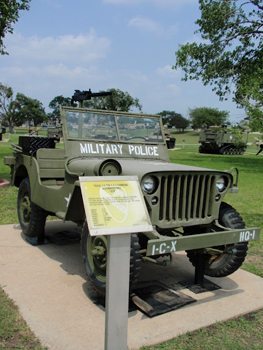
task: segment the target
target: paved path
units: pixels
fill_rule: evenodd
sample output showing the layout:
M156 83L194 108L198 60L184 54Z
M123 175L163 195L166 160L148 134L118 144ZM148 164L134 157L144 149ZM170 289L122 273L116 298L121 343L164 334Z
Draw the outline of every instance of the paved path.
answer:
M27 244L21 237L20 229L12 225L6 225L0 226L0 285L15 302L18 306L24 319L39 338L41 342L52 350L102 350L104 345L104 309L94 303L94 294L85 279L80 252L79 243L73 235L71 240L62 240L60 235L53 233L70 229L67 225L62 223L50 222L47 230L50 235L54 235L53 242L44 246L34 247ZM130 349L137 349L143 345L148 345L164 341L186 332L210 325L217 321L221 321L262 308L263 304L262 292L263 288L263 279L247 272L240 270L229 277L218 279L209 278L220 285L221 289L200 294L194 294L188 290L182 290L197 300L197 302L171 312L152 318L148 318L138 310L129 313L129 331L128 341ZM142 276L143 280L154 279L162 280L166 283L193 278L193 269L184 254L178 254L173 257L172 265L166 268L149 264L145 266ZM72 225L70 231L76 229Z

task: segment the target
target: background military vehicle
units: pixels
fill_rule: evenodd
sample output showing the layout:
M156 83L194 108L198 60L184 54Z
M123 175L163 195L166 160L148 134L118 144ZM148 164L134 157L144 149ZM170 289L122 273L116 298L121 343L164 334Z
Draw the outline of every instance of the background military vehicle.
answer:
M59 142L61 137L63 136L62 133L62 127L59 125L48 125L47 128L47 137L49 138L51 138L55 139L58 143Z
M170 129L166 127L164 127L164 133L166 144L168 149L174 149L176 144L176 138L172 136Z
M18 187L17 210L19 222L25 239L33 244L43 244L45 240L45 223L48 215L75 222L82 228L81 239L81 248L83 260L88 278L100 293L105 293L107 252L107 236L90 236L81 193L79 176L118 176L137 175L153 227L153 231L132 234L131 243L130 274L130 288L132 289L138 279L142 261L152 261L157 262L162 258L170 257L173 252L185 250L190 261L197 268L202 256L205 274L211 276L220 277L229 275L238 269L244 261L247 251L248 241L259 237L259 229L247 228L238 212L223 200L227 192L236 190L236 176L230 172L214 170L170 163L160 116L119 112L104 110L91 110L74 106L61 108L61 117L64 143L55 142L54 137L20 136L18 145L13 145L13 155L5 158L5 164L11 166L12 184ZM94 94L89 91L76 91L72 99L73 103L105 94L103 92Z
M228 128L224 126L220 127L216 126L214 127L204 128L200 131L199 142L200 143L199 152L202 153L217 154L242 155L245 151L247 147L247 142L248 134L247 132L235 131L227 129Z

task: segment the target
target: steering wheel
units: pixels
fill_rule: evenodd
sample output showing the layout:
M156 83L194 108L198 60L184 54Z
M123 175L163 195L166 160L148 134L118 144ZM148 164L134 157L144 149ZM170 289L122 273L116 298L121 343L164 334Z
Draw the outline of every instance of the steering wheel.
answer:
M129 140L136 139L144 139L142 140L147 141L147 138L140 136L133 136L135 137L130 137Z

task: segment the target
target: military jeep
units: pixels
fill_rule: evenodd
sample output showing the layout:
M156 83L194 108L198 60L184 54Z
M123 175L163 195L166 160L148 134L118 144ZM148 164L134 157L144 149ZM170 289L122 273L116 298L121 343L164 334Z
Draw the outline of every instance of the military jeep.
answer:
M18 217L24 237L33 244L45 243L45 225L47 216L51 215L66 221L73 221L82 227L81 240L81 250L87 275L89 279L99 292L105 293L107 252L107 238L103 236L90 236L80 186L79 176L118 176L137 175L154 230L150 232L140 232L132 234L131 243L130 274L130 285L131 291L138 279L141 265L145 261L159 261L170 257L172 253L185 250L191 263L196 267L200 254L203 258L205 275L219 277L230 275L241 266L247 253L248 241L258 239L259 233L258 228L245 228L245 224L238 212L223 200L228 191L235 191L237 186L235 175L229 172L170 163L160 116L73 107L61 107L61 119L63 135L63 142L58 144L54 138L34 136L19 136L19 145L13 145L13 155L5 158L5 164L11 166L12 184L18 188L17 209Z

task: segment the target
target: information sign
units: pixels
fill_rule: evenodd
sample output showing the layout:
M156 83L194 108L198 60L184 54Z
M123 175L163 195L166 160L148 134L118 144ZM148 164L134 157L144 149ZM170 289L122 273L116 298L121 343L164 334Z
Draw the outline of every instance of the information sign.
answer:
M129 278L130 262L130 233L136 232L149 231L153 230L140 186L136 176L99 176L95 177L79 177L80 184L90 236L101 235L108 235L107 240L107 265L106 288L105 342L105 350L127 350L128 312Z
M145 232L153 230L138 180L136 176L98 176L94 177L79 177L81 189L89 230L91 236L98 235L106 235L139 232Z

